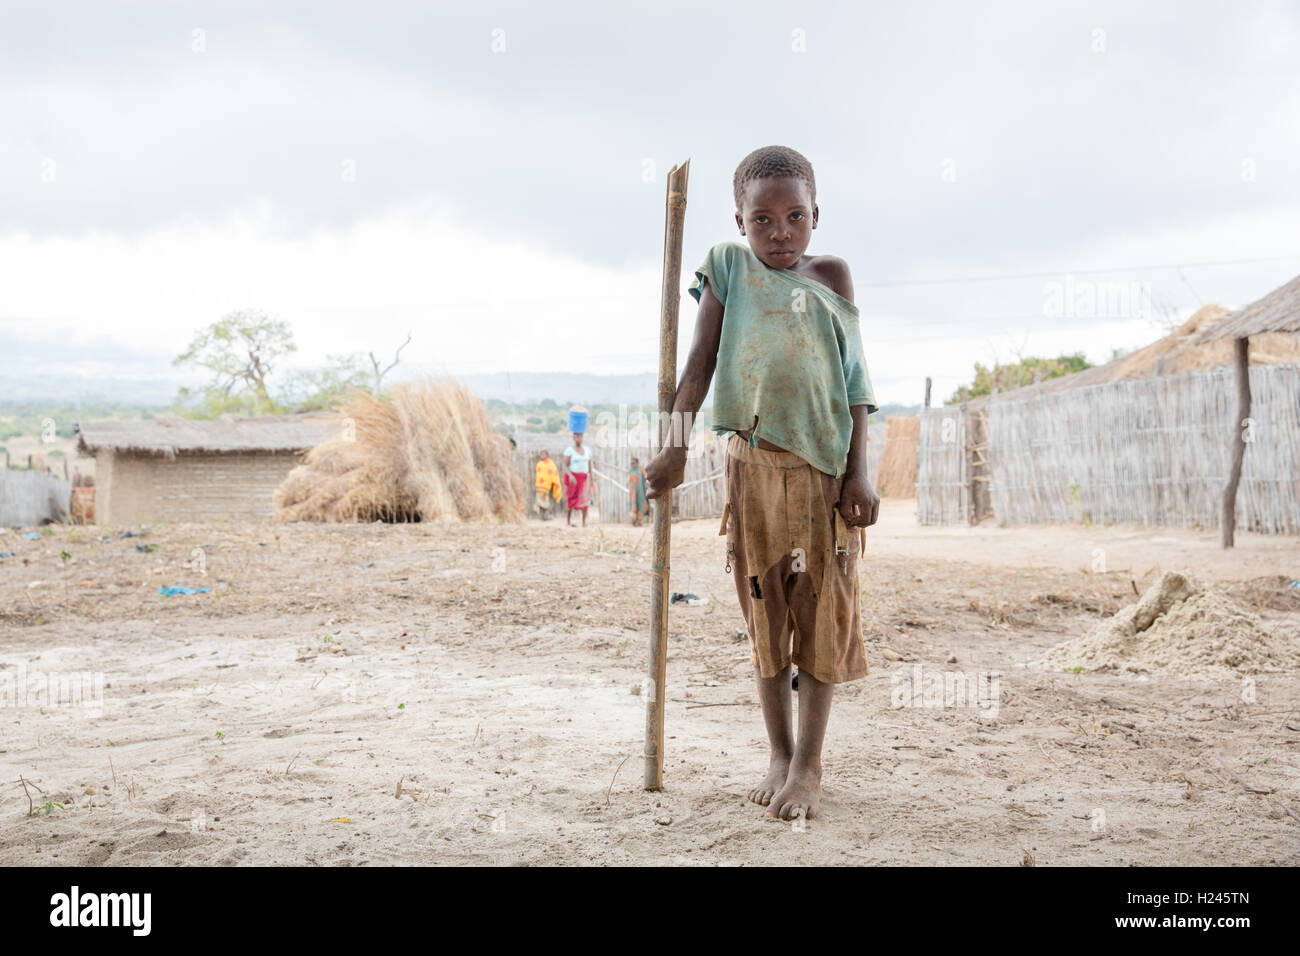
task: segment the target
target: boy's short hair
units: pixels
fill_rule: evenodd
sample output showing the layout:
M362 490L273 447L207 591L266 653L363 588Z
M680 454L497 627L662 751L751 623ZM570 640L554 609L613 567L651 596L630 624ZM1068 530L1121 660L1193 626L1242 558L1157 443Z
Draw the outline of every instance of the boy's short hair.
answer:
M759 178L792 177L803 179L807 183L812 201L816 203L816 189L813 168L808 159L795 150L782 146L768 146L753 151L742 160L735 172L733 182L734 195L737 211L741 210L743 193L748 183Z

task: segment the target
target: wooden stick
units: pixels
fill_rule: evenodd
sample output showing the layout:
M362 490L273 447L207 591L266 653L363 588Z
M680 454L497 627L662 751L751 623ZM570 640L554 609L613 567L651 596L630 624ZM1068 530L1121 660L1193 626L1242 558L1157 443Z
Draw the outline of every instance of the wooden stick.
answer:
M1245 337L1234 338L1234 354L1237 412L1231 434L1231 469L1222 500L1220 526L1221 547L1225 549L1234 547L1236 498L1242 470L1245 447L1243 429L1250 414L1251 400L1248 353L1249 339Z
M667 638L667 615L669 602L672 490L655 499L653 519L653 538L650 641L646 693L646 708L644 789L662 790ZM674 166L667 176L666 210L660 322L660 356L658 386L659 421L658 444L660 448L672 438L671 415L676 389L677 337L682 249L689 166L689 160L680 166ZM686 441L689 436L679 433L679 440Z

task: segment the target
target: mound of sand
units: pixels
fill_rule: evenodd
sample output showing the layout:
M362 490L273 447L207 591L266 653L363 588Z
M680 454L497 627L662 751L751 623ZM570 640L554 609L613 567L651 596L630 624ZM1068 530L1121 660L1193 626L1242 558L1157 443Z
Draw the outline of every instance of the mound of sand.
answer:
M492 433L485 408L465 387L444 379L422 385L400 385L393 389L390 401L380 401L364 393L356 392L342 410L338 436L312 449L301 466L295 468L275 492L279 520L336 522L474 520L522 521L524 493L521 479L511 470L509 439Z
M1259 616L1245 610L1191 576L1168 571L1133 604L1125 608L1086 635L1053 647L1036 665L1053 669L1127 672L1144 675L1161 673L1199 679L1231 679L1246 675L1293 668L1300 665L1300 647L1295 640L1270 629Z

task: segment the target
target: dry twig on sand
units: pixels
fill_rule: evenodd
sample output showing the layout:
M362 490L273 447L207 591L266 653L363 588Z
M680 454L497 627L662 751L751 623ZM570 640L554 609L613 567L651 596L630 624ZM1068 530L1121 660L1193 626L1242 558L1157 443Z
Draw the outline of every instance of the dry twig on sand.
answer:
M623 764L632 756L629 754L620 762L614 773L607 791L606 806L609 806L612 787Z
M1214 754L1215 759L1219 764L1232 778L1236 782L1249 793L1262 794L1270 794L1275 792L1275 788L1261 788L1253 787L1240 777L1223 759L1218 753Z
M1219 754L1215 753L1214 757L1223 769L1248 793L1271 796L1275 795L1276 788L1265 789L1252 786L1239 776L1223 759ZM1298 822L1300 822L1300 815L1284 801L1278 801L1280 806L1283 811Z
M33 801L27 788L29 783L44 796L45 791L32 782L26 781L24 777L20 775L19 783L21 784L27 797L29 805L29 810L27 815L30 817L34 815L33 810Z

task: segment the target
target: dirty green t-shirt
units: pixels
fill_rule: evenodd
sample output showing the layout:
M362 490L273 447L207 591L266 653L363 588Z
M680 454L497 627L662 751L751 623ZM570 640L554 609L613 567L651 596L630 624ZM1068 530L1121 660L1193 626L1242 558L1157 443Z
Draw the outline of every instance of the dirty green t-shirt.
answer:
M696 281L688 291L699 301L706 277L714 295L725 307L713 388L712 422L715 432L751 431L751 445L761 438L801 457L818 470L839 478L845 471L852 432L851 406L867 404L869 413L878 410L863 354L857 307L824 284L794 271L767 267L744 242L730 241L716 244L696 272Z

